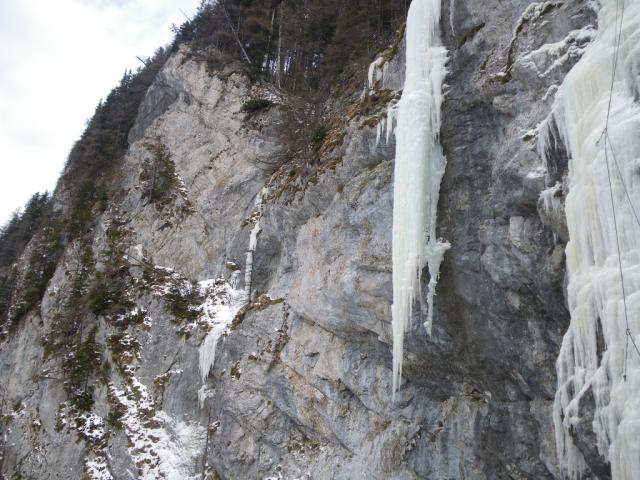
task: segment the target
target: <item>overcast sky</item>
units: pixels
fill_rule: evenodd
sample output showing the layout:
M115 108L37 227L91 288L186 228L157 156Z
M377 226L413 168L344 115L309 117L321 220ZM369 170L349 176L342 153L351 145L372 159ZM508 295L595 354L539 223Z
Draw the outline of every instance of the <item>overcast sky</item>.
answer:
M0 135L0 221L1 225L37 191L52 190L74 141L79 137L98 102L117 84L126 68L135 69L140 65L135 55L149 57L158 47L171 42L171 24L181 24L185 19L180 9L192 17L201 0L0 0Z

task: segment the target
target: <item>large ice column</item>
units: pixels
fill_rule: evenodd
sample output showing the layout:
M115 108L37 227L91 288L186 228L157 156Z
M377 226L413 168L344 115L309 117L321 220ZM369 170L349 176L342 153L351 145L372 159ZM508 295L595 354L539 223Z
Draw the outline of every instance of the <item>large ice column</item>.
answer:
M441 0L413 0L408 13L406 40L406 77L403 92L397 112L393 223L393 304L392 308L393 348L393 393L399 388L402 370L404 336L411 320L413 303L417 299L422 300L420 290L422 269L428 265L430 276L427 304L428 311L425 326L430 334L433 315L433 300L441 262L449 244L436 238L436 221L440 184L445 168L446 162L439 140L443 94L443 83L446 71L447 52L440 39L440 26Z
M640 213L640 107L637 102L640 83L640 0L602 0L598 17L599 33L582 58L566 77L557 95L552 118L541 131L540 142L541 154L546 154L554 137L549 131L556 123L561 138L569 153L569 190L565 206L570 239L566 249L568 277L568 303L572 320L563 341L557 363L558 383L554 409L558 455L563 476L574 479L580 478L587 465L571 434L574 426L585 415L580 410L580 401L591 388L595 400L594 429L599 453L611 462L613 479L640 479L640 359L633 346L632 339L640 346L640 229L631 205ZM610 114L606 136L604 133L608 110ZM616 43L620 44L616 63ZM627 321L632 337L627 337Z

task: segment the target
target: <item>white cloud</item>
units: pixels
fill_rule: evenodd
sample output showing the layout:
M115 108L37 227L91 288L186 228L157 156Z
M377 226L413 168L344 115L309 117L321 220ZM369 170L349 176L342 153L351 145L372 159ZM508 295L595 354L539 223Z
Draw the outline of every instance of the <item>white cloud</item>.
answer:
M196 10L200 0L0 0L0 144L0 223L4 223L12 211L22 206L35 191L52 190L74 141L79 137L98 102L117 84L125 69L134 69L141 65L135 55L151 56L158 47L168 43L172 37L170 26L185 21L180 9L192 15Z

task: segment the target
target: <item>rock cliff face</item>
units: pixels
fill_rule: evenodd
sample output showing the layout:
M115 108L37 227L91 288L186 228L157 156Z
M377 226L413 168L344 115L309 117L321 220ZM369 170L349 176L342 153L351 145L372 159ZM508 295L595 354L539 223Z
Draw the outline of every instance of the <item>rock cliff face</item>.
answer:
M79 244L68 244L38 311L30 312L0 346L0 394L2 398L1 473L7 478L191 478L438 479L559 478L551 412L556 385L555 362L568 319L563 293L565 228L562 212L546 208L539 194L564 177L566 154L557 151L556 164L544 167L536 146L536 126L549 114L554 92L590 38L574 32L598 28L590 1L454 0L443 2L443 41L450 53L441 140L449 164L443 180L438 216L441 235L452 242L440 272L432 337L427 336L417 316L405 344L404 384L391 402L391 254L393 139L376 141L376 126L403 86L403 40L381 56L388 67L371 91L363 70L356 89L341 88L319 109L325 129L306 157L296 150L313 107L266 84L253 81L232 65L214 72L182 49L172 56L149 89L129 136L130 147L119 175L120 197L101 214L92 241L96 272L105 272L114 261L118 266L109 281L120 286L110 297L120 310L95 308L86 315L97 344L102 346L91 411L82 413L70 402L61 373L68 355L47 355L42 343L62 312L79 263ZM214 364L203 388L198 351L207 332L217 326L224 308L236 313L251 231L259 217L260 232L254 254L250 303L241 308L218 341ZM148 170L158 159L172 163L168 194L153 200L156 175ZM241 108L251 99L267 99L273 104L249 113ZM607 467L594 460L595 470L606 479ZM562 205L562 189L552 192Z

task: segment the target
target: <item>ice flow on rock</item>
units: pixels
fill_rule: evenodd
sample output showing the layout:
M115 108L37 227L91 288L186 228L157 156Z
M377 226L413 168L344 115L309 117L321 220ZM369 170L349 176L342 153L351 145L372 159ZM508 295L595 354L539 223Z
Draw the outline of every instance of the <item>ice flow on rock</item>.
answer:
M441 180L445 170L446 161L439 140L443 94L443 83L446 71L447 52L440 39L440 0L414 0L410 6L407 22L406 45L406 77L402 96L397 109L396 148L394 180L393 235L393 294L392 317L393 341L393 393L397 391L401 381L404 337L411 319L414 300L419 299L422 304L420 293L421 270L428 265L430 278L427 302L428 313L425 327L430 334L433 316L433 303L440 264L450 244L436 238L437 207Z

